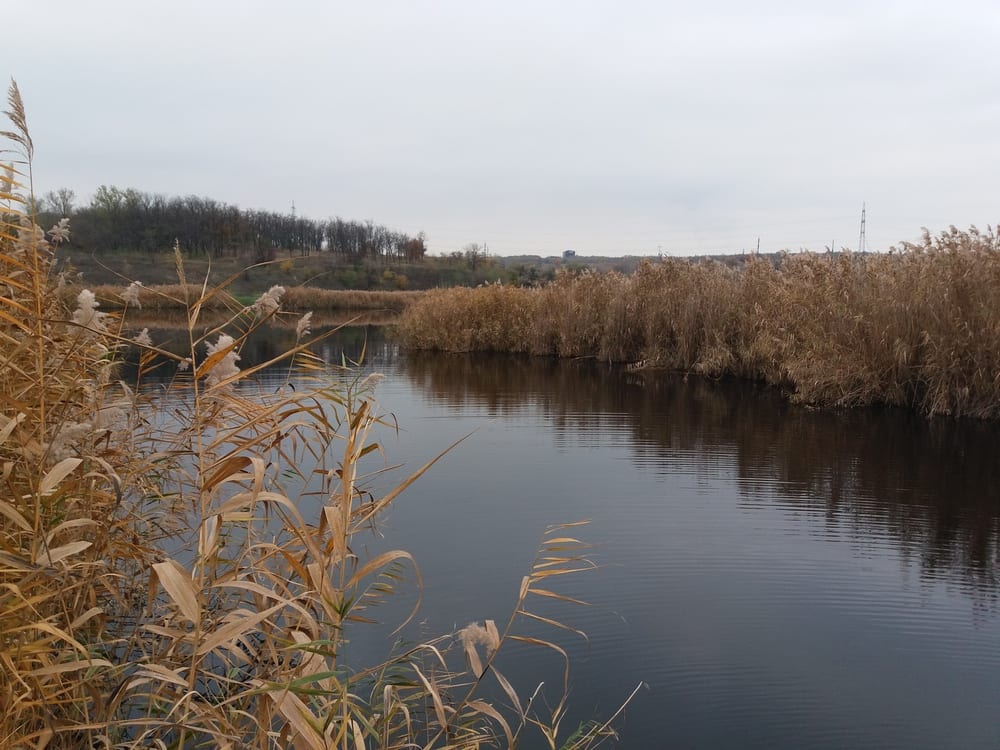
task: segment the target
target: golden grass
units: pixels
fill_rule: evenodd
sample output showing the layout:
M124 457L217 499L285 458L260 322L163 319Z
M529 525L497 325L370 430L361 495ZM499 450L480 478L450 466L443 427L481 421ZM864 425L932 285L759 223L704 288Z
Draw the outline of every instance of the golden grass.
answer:
M922 242L894 248L891 254L868 255L804 253L784 256L779 265L752 257L741 271L712 263L695 264L674 258L644 264L634 275L602 274L564 275L545 287L530 289L494 287L433 292L405 312L399 330L408 346L453 351L508 351L568 357L590 357L705 374L758 379L786 389L798 401L825 406L898 405L926 414L1000 418L1000 240L991 229L962 231L953 228L935 237L925 233Z
M0 715L0 747L107 748L473 748L503 746L591 747L614 734L609 724L592 723L576 734L559 728L565 714L568 676L557 699L543 711L496 671L495 656L511 640L566 654L555 642L524 635L520 624L540 622L527 603L531 594L573 602L551 591L553 580L590 567L585 545L562 526L547 531L506 626L487 620L369 664L344 663L341 652L349 631L367 624L370 607L418 574L411 556L400 549L365 557L362 535L434 460L377 496L364 487L380 449L371 434L380 424L371 378L331 372L311 351L307 320L301 320L293 348L273 360L240 370L239 353L250 332L280 312L283 296L273 289L248 309L220 289L188 285L179 261L180 287L169 294L185 302L187 350L178 354L143 343L137 382L118 382L115 365L124 342L120 317L101 312L90 289L76 294L74 311L60 295L61 279L52 273L52 247L66 227L42 234L29 214L31 145L17 88L11 87L11 139L19 154L0 181L0 401ZM296 387L257 389L253 375L281 361L296 374ZM143 378L164 359L179 365L165 397L142 387ZM499 686L507 706L482 697L487 680ZM201 319L211 307L231 313L207 328Z

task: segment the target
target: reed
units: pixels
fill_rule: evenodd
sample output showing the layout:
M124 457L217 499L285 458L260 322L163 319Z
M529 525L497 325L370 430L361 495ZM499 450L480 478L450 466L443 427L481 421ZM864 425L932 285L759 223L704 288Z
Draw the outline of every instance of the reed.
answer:
M953 227L935 237L926 232L919 243L904 243L887 254L869 255L804 253L784 256L778 264L752 257L740 271L715 263L694 264L677 258L645 263L633 274L565 274L542 288L446 290L428 296L407 310L398 327L407 346L448 351L509 351L569 357L594 357L608 361L661 367L713 376L733 376L759 380L784 388L795 401L832 407L886 404L913 409L927 415L950 415L994 419L1000 417L1000 240L992 229L961 231Z
M370 623L370 607L419 575L410 554L400 549L365 557L363 537L386 510L437 458L377 495L365 483L381 472L374 432L381 424L374 393L376 378L329 370L313 352L309 314L298 318L295 346L271 361L240 368L240 349L253 329L279 314L286 297L275 287L246 307L221 288L189 284L178 253L179 287L165 294L184 301L188 344L182 353L158 348L145 331L131 343L123 337L122 314L105 312L91 290L80 290L69 306L61 294L63 279L52 271L53 246L69 231L64 223L43 234L29 213L31 144L16 84L9 95L14 154L0 182L0 358L2 365L0 432L0 747L459 748L502 746L592 747L614 733L609 723L590 723L575 732L563 727L569 671L554 701L530 700L497 671L495 657L511 641L566 654L555 641L527 634L524 623L572 630L533 611L532 598L574 602L552 591L552 581L590 566L585 545L563 526L547 530L506 625L486 620L366 664L344 662L342 651L349 633ZM279 363L296 376L296 387L258 388L253 376ZM143 386L143 378L165 361L177 369L166 398ZM125 344L141 347L138 379L125 384L115 365ZM119 296L125 312L161 292L136 288ZM498 687L507 706L483 696L488 681ZM200 323L214 307L215 324Z

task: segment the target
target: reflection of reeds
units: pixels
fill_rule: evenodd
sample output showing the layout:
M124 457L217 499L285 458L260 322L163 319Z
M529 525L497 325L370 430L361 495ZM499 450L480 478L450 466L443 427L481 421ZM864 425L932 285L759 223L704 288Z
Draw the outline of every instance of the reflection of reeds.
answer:
M1000 486L1000 464L995 457L1000 428L996 423L964 420L927 420L907 411L880 408L832 412L791 406L774 391L750 382L696 378L649 370L632 372L594 362L479 354L472 355L411 352L400 360L405 373L425 397L452 406L514 416L538 409L556 429L593 429L596 423L630 434L629 448L642 471L718 474L720 457L732 457L740 491L757 506L760 502L816 508L858 542L885 535L904 556L916 559L924 576L956 580L975 602L994 595L1000 576L1000 508L989 488ZM753 494L763 485L764 496Z
M904 406L925 413L1000 418L1000 242L994 232L952 230L882 255L786 255L778 265L752 257L741 271L713 263L695 264L674 258L644 264L635 274L566 274L543 288L523 289L492 286L473 290L435 290L405 312L400 328L407 346L452 351L506 351L638 363L715 376L730 375L761 380L787 389L798 401L831 406L852 406L876 403Z
M402 549L367 556L363 539L379 516L434 460L379 495L367 490L362 478L380 473L370 432L379 424L370 379L333 378L299 324L289 347L255 362L241 356L252 333L280 311L280 291L273 287L249 313L222 289L185 286L174 291L186 303L182 345L177 351L141 343L134 389L117 381L117 365L127 342L120 317L106 314L88 289L77 293L74 313L58 294L61 282L51 273L52 243L63 230L44 236L30 215L30 186L10 164L0 182L0 360L3 364L0 401L0 747L261 747L334 748L481 747L502 735L510 746L535 729L554 739L566 706L567 681L552 711L524 699L494 668L495 653L512 640L566 653L553 643L521 635L522 622L539 622L528 603L530 593L551 597L552 579L589 566L584 545L559 528L548 530L505 628L485 620L489 648L451 636L421 642L369 665L344 662L347 634L370 623L368 609L398 589L414 562ZM283 361L297 371L296 385L255 390L252 375ZM30 167L31 146L16 85L11 88L12 140ZM165 399L148 397L142 381L163 359L175 363ZM511 708L491 705L479 697L484 679L498 679ZM595 723L571 747L588 747L614 732ZM216 304L232 313L206 325L201 312ZM150 291L133 289L131 305Z

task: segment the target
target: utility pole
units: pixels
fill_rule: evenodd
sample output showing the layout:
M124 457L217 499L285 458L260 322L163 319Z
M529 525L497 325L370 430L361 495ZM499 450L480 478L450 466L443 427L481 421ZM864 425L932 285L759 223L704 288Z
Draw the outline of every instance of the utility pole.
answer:
M863 201L862 207L860 227L859 246L859 252L864 252L866 244L866 207Z

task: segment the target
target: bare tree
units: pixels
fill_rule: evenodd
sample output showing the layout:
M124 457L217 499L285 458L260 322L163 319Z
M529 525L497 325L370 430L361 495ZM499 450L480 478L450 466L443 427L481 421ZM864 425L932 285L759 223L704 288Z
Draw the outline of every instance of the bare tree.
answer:
M71 215L74 207L73 205L76 195L73 190L64 187L56 191L48 191L44 197L45 205L51 212L56 213L63 217L67 217Z
M485 248L476 243L469 243L463 247L463 252L471 270L475 272L479 259L485 256Z

